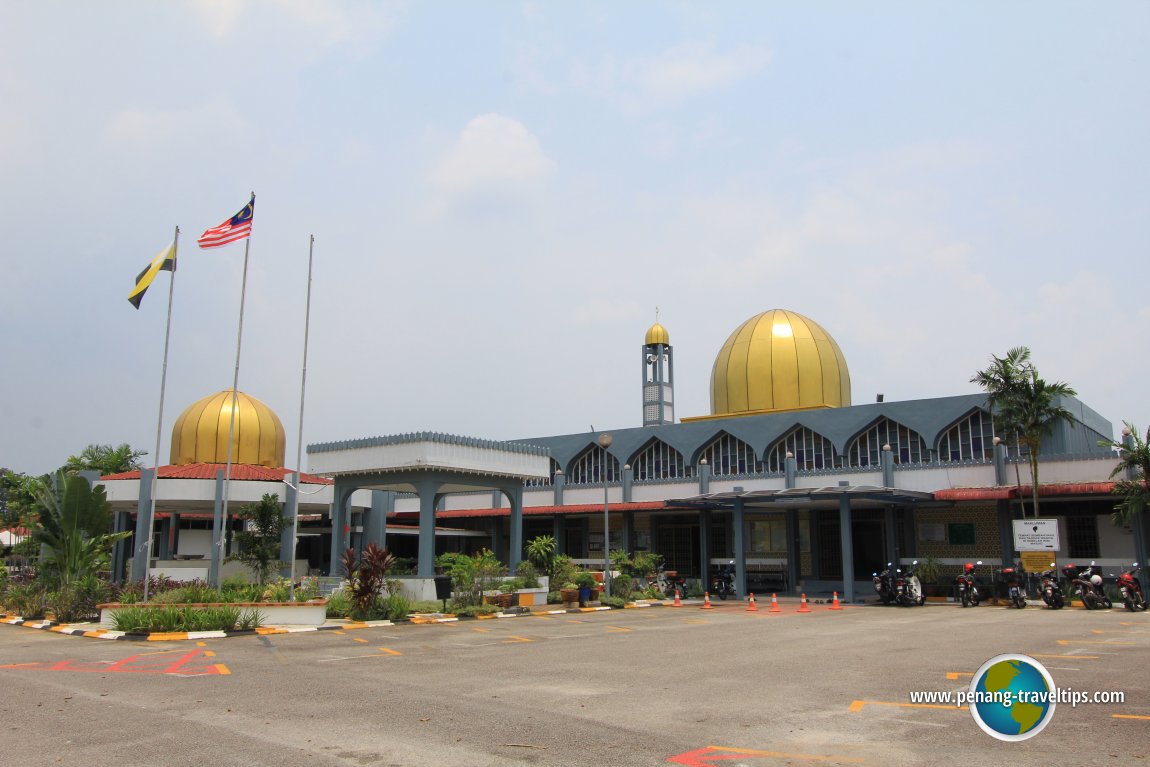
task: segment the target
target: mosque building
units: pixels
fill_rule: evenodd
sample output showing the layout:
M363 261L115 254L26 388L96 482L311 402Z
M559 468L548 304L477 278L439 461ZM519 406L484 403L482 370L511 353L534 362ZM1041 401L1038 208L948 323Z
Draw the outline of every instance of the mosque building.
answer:
M525 542L538 535L554 535L561 552L590 567L603 567L605 548L654 551L688 579L705 579L718 564L736 563L738 592L866 595L872 573L889 562L931 558L947 569L978 558L991 568L1018 560L1013 523L1033 515L1028 461L997 435L985 393L853 405L848 361L834 338L819 323L792 310L772 309L750 318L732 332L715 357L711 373L710 414L675 417L673 348L668 329L656 321L641 344L640 425L603 432L527 437L502 443L434 433L366 437L308 445L308 469L299 482L300 535L295 572L334 574L343 550L374 542L416 562L417 577L430 577L435 553L490 548L511 567L522 558ZM170 465L159 467L152 568L202 578L211 559L225 557L235 508L271 492L288 501L295 491L284 463L284 430L271 408L246 395L239 394L226 516L221 510L221 480L227 454L232 392L224 391L191 404L174 423ZM1061 400L1076 422L1055 424L1042 443L1039 495L1042 519L1057 520L1056 548L1043 553L1059 563L1096 560L1107 572L1146 555L1146 530L1112 525L1114 453L1097 443L1112 436L1112 425L1076 398ZM137 540L145 536L150 470L103 477L122 530L136 517Z

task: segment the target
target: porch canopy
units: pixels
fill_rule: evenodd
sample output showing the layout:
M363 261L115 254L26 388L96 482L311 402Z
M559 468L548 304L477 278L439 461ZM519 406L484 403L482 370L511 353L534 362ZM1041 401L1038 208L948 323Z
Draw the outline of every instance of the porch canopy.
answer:
M867 485L843 484L832 486L712 493L665 501L667 506L705 510L729 511L733 513L734 550L738 596L745 599L746 555L744 537L744 514L747 510L770 511L827 510L839 509L842 553L843 594L846 601L853 602L855 598L853 536L851 525L851 511L858 509L882 509L892 516L894 507L915 508L950 506L953 502L936 500L933 493ZM793 563L797 561L793 537L788 535L788 560ZM893 536L893 520L887 520L888 536Z
M415 493L420 501L417 576L426 578L434 575L435 509L438 499L447 493L497 489L508 498L511 508L511 540L509 565L513 570L522 555L523 484L526 480L549 478L551 460L549 449L530 445L493 441L429 432L420 432L307 446L311 473L334 478L332 561L336 562L348 544L350 521L347 503L355 489L368 489ZM372 511L377 516L364 526L378 529L378 538L384 534L386 510Z

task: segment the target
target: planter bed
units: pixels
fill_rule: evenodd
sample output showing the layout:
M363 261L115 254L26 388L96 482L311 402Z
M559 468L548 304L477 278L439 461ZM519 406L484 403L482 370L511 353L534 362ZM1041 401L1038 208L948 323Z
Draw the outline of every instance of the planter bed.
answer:
M175 604L145 603L128 604L120 603L111 603L98 605L100 612L100 627L110 628L114 626L113 616L120 610L132 608L157 609L168 608L205 608L234 607L243 610L257 609L262 615L262 625L293 625L316 626L322 625L326 619L327 599L321 599L305 602L254 602L232 603L179 603Z

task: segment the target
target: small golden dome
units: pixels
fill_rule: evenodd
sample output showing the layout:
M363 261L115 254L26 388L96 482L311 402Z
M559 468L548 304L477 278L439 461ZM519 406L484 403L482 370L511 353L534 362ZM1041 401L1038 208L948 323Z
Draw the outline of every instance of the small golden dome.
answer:
M183 465L197 463L226 463L228 458L228 437L231 426L232 390L226 390L201 399L189 407L178 417L173 428L171 447L171 465ZM284 428L278 416L262 402L239 391L236 395L236 412L233 437L232 463L278 468L284 466L286 441Z
M658 344L665 345L669 345L669 334L665 327L657 322L647 330L645 338L645 345L653 345Z
M711 380L711 410L713 415L732 415L817 408L849 406L851 401L849 371L844 356L834 339L817 323L793 311L773 309L750 318L730 335L715 359Z

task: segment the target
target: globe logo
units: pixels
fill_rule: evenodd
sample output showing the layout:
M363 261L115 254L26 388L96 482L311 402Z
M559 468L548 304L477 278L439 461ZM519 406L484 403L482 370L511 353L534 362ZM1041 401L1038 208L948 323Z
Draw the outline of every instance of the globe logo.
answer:
M1021 741L1036 736L1052 719L1056 705L1055 695L1056 689L1052 677L1043 665L1029 656L1018 654L1003 654L992 658L982 665L974 675L969 690L969 709L974 719L985 732L998 739L1006 741Z

